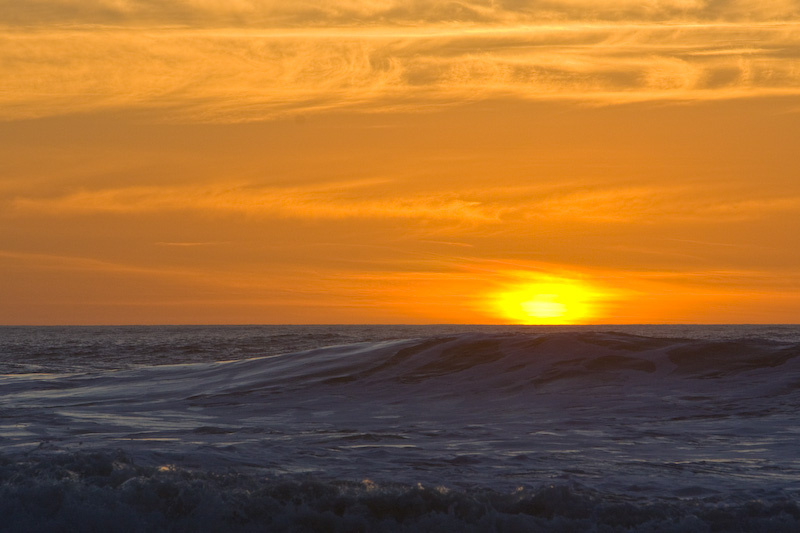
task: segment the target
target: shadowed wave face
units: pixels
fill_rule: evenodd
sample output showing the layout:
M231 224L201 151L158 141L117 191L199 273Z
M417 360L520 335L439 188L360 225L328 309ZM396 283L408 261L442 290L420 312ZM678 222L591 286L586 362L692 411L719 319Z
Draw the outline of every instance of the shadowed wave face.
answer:
M46 526L39 514L63 525L66 516L87 516L85 505L99 498L125 516L151 516L158 527L199 524L233 530L260 527L299 530L419 530L449 527L484 530L590 528L600 524L610 531L731 529L730 516L759 530L793 530L799 521L800 470L796 461L796 414L800 405L800 344L794 340L705 336L704 340L585 330L550 332L444 333L408 340L378 340L233 361L154 366L72 373L6 374L0 378L2 396L0 486L5 502L20 502L32 494L58 494L59 505L37 495L34 505L16 505L17 529ZM111 523L107 515L96 515L96 526Z
M495 335L467 334L406 341L324 348L301 353L237 362L216 368L212 373L218 377L230 373L231 379L203 397L226 393L229 387L237 393L285 393L297 389L317 388L322 391L376 388L380 394L396 393L401 399L405 393L443 395L524 393L545 394L557 390L581 389L614 383L631 387L660 384L667 389L698 386L694 380L722 380L701 386L725 388L741 380L752 384L756 375L773 374L770 379L782 377L787 366L794 369L800 350L800 344L760 340L720 341L646 337L614 332L571 332L536 335Z

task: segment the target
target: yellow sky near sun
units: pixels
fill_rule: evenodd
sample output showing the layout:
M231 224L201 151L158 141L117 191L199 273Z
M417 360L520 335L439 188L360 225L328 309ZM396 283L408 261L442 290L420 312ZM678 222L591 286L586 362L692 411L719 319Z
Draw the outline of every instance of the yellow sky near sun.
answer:
M800 307L800 61L800 6L794 1L697 0L631 1L552 0L547 2L342 0L327 2L180 0L0 0L0 323L523 323L796 322Z

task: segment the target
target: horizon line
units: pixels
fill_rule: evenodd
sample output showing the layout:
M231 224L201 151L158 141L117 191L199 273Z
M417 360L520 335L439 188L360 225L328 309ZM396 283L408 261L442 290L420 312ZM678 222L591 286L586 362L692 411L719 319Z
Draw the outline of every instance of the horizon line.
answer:
M119 324L0 324L0 328L29 327L185 327L363 327L367 326L382 327L439 327L448 326L471 327L529 327L534 328L601 327L660 326L704 326L708 327L733 326L800 326L800 323L687 323L608 323L586 324L508 324L466 323L174 323L152 324L129 323Z

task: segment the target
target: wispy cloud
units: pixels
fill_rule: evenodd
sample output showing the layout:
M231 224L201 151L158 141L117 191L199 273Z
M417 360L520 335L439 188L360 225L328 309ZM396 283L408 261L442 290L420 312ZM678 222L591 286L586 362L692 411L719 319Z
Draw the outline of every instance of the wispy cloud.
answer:
M800 196L758 196L709 187L612 185L563 188L525 186L470 189L454 192L432 189L414 192L381 180L367 180L325 183L292 187L269 187L241 184L223 184L156 186L134 186L80 190L56 196L9 195L10 214L38 213L52 215L68 215L92 213L127 214L187 211L210 213L235 213L263 218L326 219L410 219L446 221L497 227L497 231L512 232L532 221L553 225L569 222L590 222L596 224L627 224L631 223L662 224L676 221L722 223L763 218L782 213L800 212ZM166 246L195 246L220 244L213 242L162 243ZM460 242L433 240L432 242L457 246L470 246Z
M224 244L224 242L158 242L154 243L158 246L177 247L184 247L188 248L197 247L214 246L218 246Z
M723 189L698 186L626 186L620 187L590 187L547 196L535 204L531 204L524 214L526 219L544 219L556 221L571 220L582 220L597 223L628 223L632 222L654 224L670 221L713 222L721 223L762 218L783 212L800 212L800 196L768 196L761 194L761 198L744 198Z
M412 218L474 222L486 222L499 219L499 208L483 206L479 201L462 200L455 195L409 195L398 197L362 194L354 194L347 190L353 187L353 183L299 187L202 186L198 187L130 187L82 191L56 197L19 197L11 202L17 211L46 212L52 214L67 213L133 213L167 211L238 212L258 216L277 218L340 219L347 218ZM363 185L373 185L374 181L368 180Z
M12 29L0 35L0 120L109 109L159 110L160 119L191 121L234 121L261 120L283 115L334 109L355 109L368 112L423 108L435 103L449 103L499 97L531 100L554 99L601 103L617 103L648 100L699 100L800 94L800 22L644 22L608 23L569 21L550 25L425 25L415 29L396 26L334 28L234 29L120 28L101 27Z
M610 21L633 20L782 20L799 16L800 9L794 0L546 0L534 2L510 0L330 0L323 2L290 0L92 0L0 0L0 11L4 13L4 22L11 24L39 25L51 23L94 24L152 24L210 26L322 26L431 23L452 22L480 24L578 20L603 20Z

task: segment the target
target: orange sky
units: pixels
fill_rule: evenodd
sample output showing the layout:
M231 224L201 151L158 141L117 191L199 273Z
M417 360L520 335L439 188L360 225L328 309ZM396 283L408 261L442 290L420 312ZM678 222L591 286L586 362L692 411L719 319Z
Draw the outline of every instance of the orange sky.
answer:
M800 312L800 9L794 0L634 0L464 1L337 0L315 3L280 0L0 0L0 324L310 323L797 323Z

